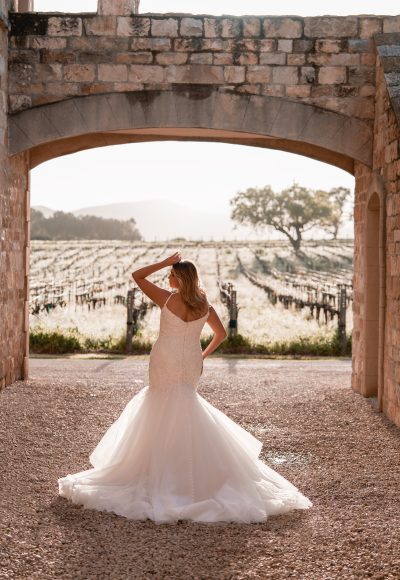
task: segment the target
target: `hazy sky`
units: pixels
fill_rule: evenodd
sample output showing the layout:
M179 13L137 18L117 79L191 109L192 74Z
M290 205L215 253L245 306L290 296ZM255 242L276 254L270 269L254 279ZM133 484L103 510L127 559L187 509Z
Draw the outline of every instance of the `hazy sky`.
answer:
M343 171L301 156L265 149L210 143L188 143L170 142L121 145L90 150L58 158L42 164L31 172L31 205L44 205L55 209L72 210L84 206L156 198L164 198L196 208L223 213L229 213L228 200L238 191L251 186L261 186L269 184L277 190L291 185L294 180L309 187L329 189L341 185L354 188L354 178ZM330 14L399 14L400 8L396 1L375 0L349 1L338 0L334 3L323 0L312 2L285 1L275 2L260 0L142 0L140 11L209 13L218 14L290 14L307 15ZM35 11L95 11L97 2L92 0L35 0Z

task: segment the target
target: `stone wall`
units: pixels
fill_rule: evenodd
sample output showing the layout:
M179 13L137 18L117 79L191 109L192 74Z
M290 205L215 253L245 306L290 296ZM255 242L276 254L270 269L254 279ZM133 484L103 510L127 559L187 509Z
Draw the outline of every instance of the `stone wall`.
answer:
M177 85L215 85L226 91L281 97L297 100L358 118L372 120L374 115L375 52L372 38L374 34L399 29L400 18L356 16L343 17L220 17L177 15L139 15L129 16L84 14L83 15L11 14L10 63L10 111L14 112L74 96L167 88Z
M28 256L27 252L28 228L29 204L27 191L29 177L27 157L25 153L9 158L7 152L7 57L8 49L7 34L9 1L0 0L0 281L0 388L27 375L28 333L28 306L26 301L28 280L27 273Z

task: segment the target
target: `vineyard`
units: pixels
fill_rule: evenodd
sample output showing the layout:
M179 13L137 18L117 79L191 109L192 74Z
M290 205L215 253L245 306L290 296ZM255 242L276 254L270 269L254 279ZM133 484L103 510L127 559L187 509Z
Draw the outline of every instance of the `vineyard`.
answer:
M347 333L352 329L352 283L353 241L305 241L300 255L296 255L285 242L164 242L51 242L35 241L31 242L30 285L30 323L32 329L76 329L84 335L99 338L124 335L127 327L127 299L129 290L130 323L133 333L148 341L154 341L158 332L159 310L138 288L131 278L132 271L145 265L158 261L179 250L183 258L193 260L198 267L202 283L212 304L228 329L258 342L286 340L294 336L306 336L326 334L338 327L340 294L342 289L342 308L345 312ZM168 289L168 267L150 276L150 280ZM206 337L211 331L207 324L202 331Z

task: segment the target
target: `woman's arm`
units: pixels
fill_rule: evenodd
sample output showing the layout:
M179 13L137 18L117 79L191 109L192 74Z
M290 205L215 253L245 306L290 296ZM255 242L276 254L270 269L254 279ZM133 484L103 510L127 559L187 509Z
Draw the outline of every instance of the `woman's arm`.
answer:
M207 322L210 326L214 332L214 336L203 352L203 360L210 354L224 341L227 336L227 333L219 317L213 307L210 307L210 314L207 320Z
M132 276L138 286L151 300L161 307L162 307L170 293L171 292L160 287L146 279L146 277L157 271L180 261L181 257L180 252L176 252L166 259L138 269L132 272Z

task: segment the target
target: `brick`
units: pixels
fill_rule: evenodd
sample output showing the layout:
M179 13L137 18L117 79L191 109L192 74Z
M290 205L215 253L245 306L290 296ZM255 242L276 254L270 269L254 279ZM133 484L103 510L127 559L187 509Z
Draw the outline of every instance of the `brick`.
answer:
M218 20L214 18L205 18L204 21L204 36L207 38L216 38L220 36L222 28L221 22Z
M135 12L135 0L98 0L98 13L104 15L129 15Z
M258 55L255 53L243 53L234 56L234 64L239 65L254 65L258 64Z
M374 51L374 47L373 40L371 39L349 39L348 42L348 48L349 52L366 53Z
M338 17L308 17L304 19L304 36L314 38L354 37L358 35L358 20L356 16L347 16L346 18Z
M224 69L224 78L226 82L231 83L245 83L245 75L246 71L245 67L237 66L225 66Z
M190 63L197 64L214 64L213 54L211 53L203 53L199 52L201 53L191 53L190 56Z
M266 66L249 66L247 70L246 81L251 84L254 83L267 83L271 82L271 68Z
M243 37L256 37L256 38L260 37L262 28L261 25L261 19L252 17L246 17L242 19L243 23Z
M203 23L201 19L191 18L182 18L181 22L180 31L181 36L203 36Z
M91 81L95 79L95 71L96 69L95 65L73 64L71 65L67 65L63 67L63 77L64 81L70 81L74 82L85 81Z
M133 38L130 46L131 50L143 51L147 50L162 51L169 51L172 47L172 43L171 39L167 38Z
M117 36L148 36L150 31L150 18L139 18L137 16L133 17L117 17Z
M290 85L298 83L298 67L280 66L282 67L274 67L272 71L272 83L277 84Z
M216 65L233 65L233 54L231 53L214 53L213 56L213 64Z
M153 61L153 55L150 51L148 52L137 52L121 53L117 54L115 59L117 64L151 64Z
M331 67L327 66L320 69L318 79L320 84L336 84L345 83L347 79L347 72L345 67L337 67L333 66Z
M103 36L115 36L116 32L116 23L117 21L115 16L103 16L99 17L85 18L84 21L84 27L86 35Z
M400 16L392 16L383 19L383 33L398 33L400 30Z
M159 37L170 37L170 38L178 36L178 20L173 18L161 19L157 19L151 18L151 35Z
M293 40L289 39L278 39L278 45L277 50L280 52L291 53L293 50Z
M287 57L287 65L295 66L304 65L306 60L306 56L303 54L297 53L293 53L295 54L288 54Z
M315 43L315 48L316 52L333 53L340 53L342 49L342 44L341 40L325 39L317 39Z
M222 38L232 38L240 36L240 19L235 19L225 18L221 20L221 30L220 34Z
M276 50L276 40L267 39L265 40L260 40L259 43L259 48L260 52L270 52Z
M48 21L48 30L47 34L50 36L82 36L82 19L77 17L51 17Z
M303 32L302 20L296 20L291 18L271 17L263 20L263 29L265 37L270 38L287 38L292 39L301 37Z
M381 18L362 18L361 16L359 25L360 27L360 38L372 38L374 34L382 33L382 28L383 24Z
M163 65L174 65L172 64L178 65L185 64L188 59L188 54L181 52L178 53L174 52L162 52L156 55L156 63Z
M130 82L141 83L156 83L164 81L164 68L160 66L154 65L131 65L130 67L128 79Z
M286 56L288 56L284 53L271 52L273 53L264 53L260 55L260 64L263 65L267 65L271 64L278 65L285 65L286 63Z
M302 98L306 98L310 96L311 92L311 86L309 85L296 85L294 86L286 86L285 90L286 96L291 97Z
M224 80L223 67L221 67L210 65L190 65L178 66L172 65L166 68L166 81L172 83L215 84L223 84Z
M128 78L128 69L127 65L123 64L114 65L106 64L100 64L98 67L98 80L108 82L126 81Z

